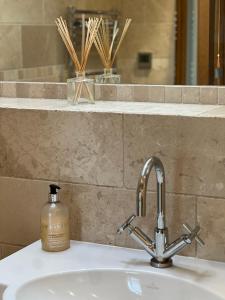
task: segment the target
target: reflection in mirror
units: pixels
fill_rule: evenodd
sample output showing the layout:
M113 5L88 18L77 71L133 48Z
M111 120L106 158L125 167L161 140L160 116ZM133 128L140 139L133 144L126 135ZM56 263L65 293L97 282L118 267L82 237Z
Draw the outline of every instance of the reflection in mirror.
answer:
M225 28L224 24L225 16L225 0L97 0L6 0L0 0L0 80L37 81L64 81L68 78L74 77L74 70L65 48L58 34L54 21L61 14L67 21L74 44L80 42L82 28L81 23L82 18L97 16L108 20L111 30L116 20L121 28L126 18L132 18L132 23L120 49L113 67L115 73L120 74L122 83L156 84L213 84L224 85L224 51ZM97 52L93 46L87 69L89 76L94 76L103 72L103 66Z
M225 79L224 65L225 57L225 0L177 0L177 19L176 26L177 30L176 49L176 71L175 82L176 84L203 85L225 85Z

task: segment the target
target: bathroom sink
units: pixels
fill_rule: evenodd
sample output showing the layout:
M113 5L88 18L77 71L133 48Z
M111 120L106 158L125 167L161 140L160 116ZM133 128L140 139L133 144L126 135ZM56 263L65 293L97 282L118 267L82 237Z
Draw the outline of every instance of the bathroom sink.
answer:
M95 270L90 270L70 272L61 273L43 277L29 281L24 284L13 286L7 289L4 295L4 300L67 300L71 299L88 300L98 299L101 300L126 300L131 299L152 300L198 300L202 299L207 300L215 300L224 299L192 283L173 276L148 272L128 270L124 269L97 269Z
M203 260L196 258L180 256L174 256L173 261L173 266L169 268L161 269L150 267L148 254L141 250L130 249L75 241L71 241L71 247L67 251L52 253L41 250L41 241L37 242L0 261L0 283L6 287L2 298L0 293L0 300L67 300L71 299L88 300L146 300L225 300L225 287L224 283L225 273L225 263Z

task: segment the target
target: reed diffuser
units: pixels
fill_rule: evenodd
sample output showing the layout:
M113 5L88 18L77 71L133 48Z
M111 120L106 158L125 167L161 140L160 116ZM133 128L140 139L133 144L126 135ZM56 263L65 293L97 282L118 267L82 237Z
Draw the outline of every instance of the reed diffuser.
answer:
M89 18L86 23L84 17L82 19L82 36L81 49L80 60L78 57L78 49L75 49L70 36L66 21L61 17L60 17L55 20L59 32L62 39L65 45L74 64L76 75L76 77L67 80L67 99L73 104L77 104L83 102L94 103L94 79L88 79L85 72L88 59L91 48L95 40L101 21L101 19L97 18Z
M104 74L96 76L96 82L99 83L111 84L120 83L120 75L116 74L113 74L113 65L115 61L116 56L125 37L131 22L131 19L127 18L125 24L120 37L118 37L119 31L118 23L119 22L115 21L112 34L110 33L109 22L108 20L102 20L94 42L102 62L104 66Z

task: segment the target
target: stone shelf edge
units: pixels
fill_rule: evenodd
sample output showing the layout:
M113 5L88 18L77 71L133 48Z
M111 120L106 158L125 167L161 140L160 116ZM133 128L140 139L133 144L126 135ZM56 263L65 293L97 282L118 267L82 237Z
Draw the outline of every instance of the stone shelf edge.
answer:
M99 113L124 114L135 115L153 115L189 117L210 117L225 118L225 107L218 105L207 105L185 104L156 103L136 102L110 101L97 101L95 105L91 104L87 104L73 105L68 104L66 100L58 99L43 99L23 98L8 98L2 97L0 100L0 109L15 109L49 111L76 112Z

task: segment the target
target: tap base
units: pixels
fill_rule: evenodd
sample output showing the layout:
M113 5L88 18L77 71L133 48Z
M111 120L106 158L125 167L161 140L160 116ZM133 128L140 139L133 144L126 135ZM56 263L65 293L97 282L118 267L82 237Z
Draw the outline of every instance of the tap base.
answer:
M167 268L172 266L173 264L173 262L171 258L165 261L161 262L160 262L154 258L152 258L150 262L150 264L152 267L159 268Z

